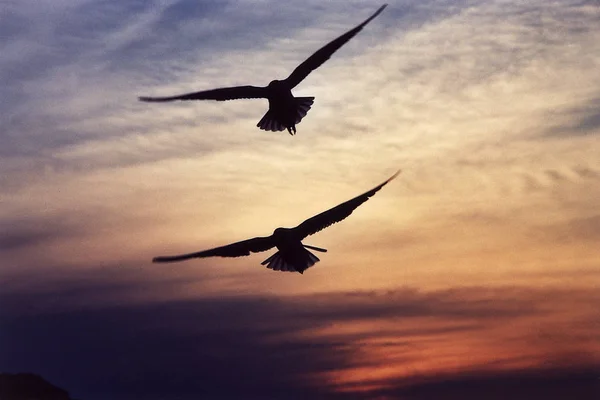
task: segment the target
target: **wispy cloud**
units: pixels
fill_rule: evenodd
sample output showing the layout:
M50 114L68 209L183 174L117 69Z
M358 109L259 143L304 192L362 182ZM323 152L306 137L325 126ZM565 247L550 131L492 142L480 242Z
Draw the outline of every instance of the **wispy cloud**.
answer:
M24 249L29 250L38 246L47 241L60 240L73 240L77 235L76 229L70 227L67 219L51 219L44 221L40 218L32 217L34 218L23 218L5 219L4 223L12 228L0 232L0 251L8 251Z
M553 127L549 130L549 135L558 137L563 136L569 137L579 135L598 134L600 131L600 112L598 111L600 108L600 97L595 97L584 101L582 105L574 107L570 109L563 110L564 116L564 125L560 125Z

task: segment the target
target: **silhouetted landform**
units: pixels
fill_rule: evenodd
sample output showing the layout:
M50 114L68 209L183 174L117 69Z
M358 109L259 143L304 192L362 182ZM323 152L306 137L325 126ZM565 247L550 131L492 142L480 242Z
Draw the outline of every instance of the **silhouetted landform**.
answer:
M253 252L262 252L277 246L278 251L260 264L277 271L296 271L302 274L307 269L319 261L319 258L306 249L324 252L328 250L304 244L301 241L308 236L318 232L329 226L346 218L359 206L365 202L399 174L399 170L386 181L365 193L306 220L294 228L277 228L271 236L265 237L258 237L211 249L198 252L180 255L154 257L153 263L176 262L196 258L201 258L217 256L224 257L233 257L246 256Z
M0 373L0 400L72 400L67 391L56 386L48 382L38 375L29 373L19 373L15 374L5 373Z
M271 131L282 131L286 128L291 136L296 133L296 125L301 121L313 104L314 97L294 97L291 90L322 64L330 58L332 54L340 48L359 32L373 19L383 11L387 4L383 4L373 15L357 26L324 46L302 63L284 80L272 80L267 87L248 86L242 86L222 88L166 97L139 97L139 100L147 102L165 102L177 100L213 100L222 101L238 99L245 99L266 98L269 102L269 108L267 112L257 124L260 129Z

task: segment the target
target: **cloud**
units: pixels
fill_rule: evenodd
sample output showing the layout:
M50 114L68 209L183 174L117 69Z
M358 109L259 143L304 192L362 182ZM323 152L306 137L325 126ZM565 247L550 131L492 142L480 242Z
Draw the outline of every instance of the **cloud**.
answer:
M568 230L575 236L579 238L592 240L592 241L600 237L600 215L595 215L588 218L583 218L579 220L571 221L569 224Z
M572 220L557 227L549 227L550 229L554 228L553 232L557 234L560 240L577 242L582 241L589 242L587 241L593 242L600 238L600 215L593 215L589 217Z
M600 130L600 113L598 110L600 107L600 99L598 96L587 101L581 106L566 110L563 111L565 115L565 120L564 125L552 127L549 131L547 135L558 137L570 137L574 135L586 135L597 134Z
M159 398L170 396L181 398L194 398L198 396L233 398L249 392L250 396L262 397L280 393L287 398L298 398L318 392L318 388L312 389L301 374L333 367L339 361L334 357L329 357L323 350L330 345L326 342L269 343L268 336L282 330L272 330L252 325L252 319L260 313L269 313L269 303L248 299L230 302L214 300L206 303L177 304L146 308L109 310L42 317L38 320L46 327L42 338L37 335L37 323L32 320L8 324L12 327L3 331L5 338L16 344L15 335L22 336L22 343L28 343L29 350L15 346L7 355L5 367L39 369L56 381L68 383L72 393L86 394L86 398L128 398L132 397ZM52 372L46 370L57 359L62 359L62 367ZM51 347L58 342L63 343L52 352ZM240 324L230 325L234 320L239 320ZM32 365L31 357L39 359ZM99 345L106 350L97 352Z
M400 384L395 387L376 391L369 395L376 396L414 400L438 399L442 397L446 399L504 399L508 397L519 400L523 399L540 398L551 400L556 399L562 399L574 396L581 399L593 399L598 395L597 374L597 369L592 367L579 370L542 369L537 371L524 371L487 374L467 373L434 378L421 383L407 384Z
M46 221L26 219L22 220L5 221L8 229L0 233L0 251L20 250L34 247L49 241L71 239L75 236L75 231L59 221Z
M36 372L69 389L74 395L87 398L176 397L184 399L200 396L230 398L241 396L296 398L364 395L359 386L373 386L372 395L395 392L415 395L440 390L447 385L459 393L471 395L469 382L480 382L481 389L514 379L511 357L523 357L518 368L525 380L531 379L532 390L543 390L552 368L565 371L556 384L560 389L575 378L589 386L589 375L578 373L593 364L596 342L583 340L594 336L593 326L586 328L575 343L568 334L560 340L566 353L532 342L527 351L506 339L516 336L525 343L544 317L546 332L559 331L567 313L590 299L590 293L573 297L570 291L543 290L532 292L525 288L458 288L451 290L425 293L407 289L386 293L349 293L283 297L260 296L210 297L194 300L99 307L79 306L75 299L85 300L85 292L63 300L71 302L70 307L57 312L50 311L27 313L18 310L24 304L4 301L0 318L3 327L1 342L12 344L4 353L1 369ZM418 368L418 353L430 349L437 352L440 365L445 365L452 348L465 341L470 342L474 351L484 349L483 343L503 346L503 355L496 359L499 365L463 361L457 369L443 369L433 374L422 370L419 374L404 375L405 368ZM332 374L349 374L355 370L375 370L394 368L396 372L382 379L368 376L331 380ZM554 309L548 302L549 297L555 305L571 298L566 306ZM568 365L558 359L568 354L572 355ZM30 301L40 301L48 295L33 295ZM589 309L586 321L598 314ZM508 393L520 393L521 386ZM573 327L579 327L581 322L572 321ZM539 368L541 382L535 377ZM589 358L582 357L588 348Z

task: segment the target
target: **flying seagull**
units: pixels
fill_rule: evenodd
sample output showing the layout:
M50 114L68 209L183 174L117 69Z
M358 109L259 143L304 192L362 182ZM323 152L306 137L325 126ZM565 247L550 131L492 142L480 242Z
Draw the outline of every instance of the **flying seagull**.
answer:
M282 131L286 128L291 136L296 133L296 125L301 121L313 104L314 97L294 97L291 91L297 85L313 71L329 59L331 55L362 30L364 26L381 13L388 4L383 4L373 15L357 26L329 43L316 52L300 65L285 80L272 80L267 87L259 87L250 85L222 88L166 97L139 97L139 100L146 102L166 102L178 100L213 100L222 101L238 99L267 98L269 103L269 108L267 112L257 124L260 129L271 131Z
M258 237L203 251L180 255L154 257L153 262L157 263L176 262L196 258L201 258L217 256L222 257L235 257L246 256L252 253L265 251L277 246L278 251L262 262L268 268L278 271L296 271L302 274L307 269L319 261L319 258L306 249L322 252L328 251L325 249L301 243L306 237L320 231L329 226L346 218L358 207L365 202L399 174L399 170L383 183L368 191L354 198L306 220L294 228L277 228L270 237Z

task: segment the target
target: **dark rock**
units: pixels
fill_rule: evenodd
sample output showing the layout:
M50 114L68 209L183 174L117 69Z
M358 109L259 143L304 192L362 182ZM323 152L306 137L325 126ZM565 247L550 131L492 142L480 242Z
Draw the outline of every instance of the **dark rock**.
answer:
M72 400L67 391L51 384L38 375L27 373L19 373L15 374L5 373L0 373L0 400Z

